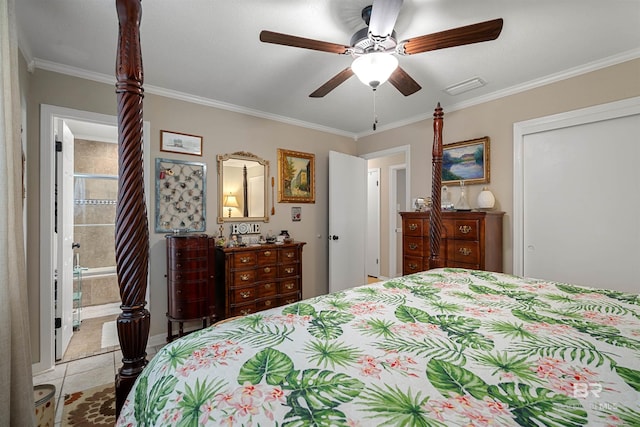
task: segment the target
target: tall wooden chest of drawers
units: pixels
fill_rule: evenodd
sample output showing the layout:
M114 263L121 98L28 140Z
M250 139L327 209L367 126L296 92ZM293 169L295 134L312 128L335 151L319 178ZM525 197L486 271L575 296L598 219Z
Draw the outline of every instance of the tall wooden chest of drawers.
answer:
M224 318L250 314L259 311L295 302L301 300L302 280L302 249L305 242L293 242L282 244L269 244L257 246L228 248L216 248L216 286L224 291Z
M168 332L167 341L173 340L172 322L178 322L179 326L178 336L184 335L183 323L188 321L201 320L203 327L215 321L217 310L214 267L215 261L214 239L204 234L171 234L166 236L167 264L167 307Z
M504 212L478 211L458 212L442 211L443 229L443 238L441 242L441 252L440 256L445 262L444 266L502 272L502 224ZM402 219L403 253L403 275L429 270L430 243L429 238L429 224L430 212L401 212Z

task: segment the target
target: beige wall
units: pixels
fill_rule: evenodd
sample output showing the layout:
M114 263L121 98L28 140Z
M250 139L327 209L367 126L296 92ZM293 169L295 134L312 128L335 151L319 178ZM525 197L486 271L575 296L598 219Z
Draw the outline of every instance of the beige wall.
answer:
M617 65L499 99L456 111L448 112L445 107L443 139L445 144L486 136L491 138L490 150L491 180L489 186L496 198L496 209L507 212L504 219L504 270L512 273L513 251L513 123L615 101L640 95L640 58ZM431 151L433 136L433 120L425 120L420 122L363 137L357 141L358 155L379 151L401 145L411 145L411 198L431 193ZM476 199L482 185L468 187L468 199L472 207L476 207ZM459 196L459 189L453 187L451 200L455 203ZM425 112L433 111L434 106L425 106Z
M303 251L303 297L307 298L327 292L328 174L328 151L333 150L355 155L355 142L349 138L246 115L176 100L146 93L144 100L144 119L151 123L151 158L160 157L207 162L207 234L218 233L216 195L217 191L216 154L249 151L269 161L272 177L277 175L277 147L316 154L316 204L275 204L275 215L263 228L275 232L285 229L297 240L308 242ZM30 88L28 102L28 204L28 279L34 361L38 361L39 341L39 206L40 190L39 175L40 165L39 116L40 104L47 104L104 114L116 115L116 99L114 86L37 69L33 74L22 74ZM166 254L163 234L150 233L150 283L151 335L166 334ZM203 157L160 152L159 138L161 129L203 136ZM293 223L291 219L291 206L302 206L302 221ZM154 227L154 195L148 208L151 231Z

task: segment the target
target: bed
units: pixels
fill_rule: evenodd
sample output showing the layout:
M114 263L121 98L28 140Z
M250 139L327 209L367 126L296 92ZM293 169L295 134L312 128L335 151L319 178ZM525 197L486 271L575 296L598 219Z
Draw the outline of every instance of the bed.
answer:
M124 361L116 377L116 409L119 426L175 425L336 426L402 425L411 426L460 426L516 425L525 426L640 425L640 296L482 271L444 268L445 261L439 257L442 232L441 212L436 208L430 214L430 267L429 271L314 298L211 326L165 346L149 363L145 354L150 324L145 298L149 246L142 163L142 66L139 29L141 13L141 0L116 0L120 29L116 70L118 102L120 177L116 221L116 261L123 309L116 324ZM432 205L440 206L443 112L438 104L434 112L432 163Z

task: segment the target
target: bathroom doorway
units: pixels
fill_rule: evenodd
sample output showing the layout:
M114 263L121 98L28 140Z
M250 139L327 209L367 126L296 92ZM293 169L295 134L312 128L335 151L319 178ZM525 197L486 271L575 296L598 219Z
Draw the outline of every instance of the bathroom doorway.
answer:
M73 251L67 256L59 255L58 238L58 223L64 229L73 231L60 234L74 237L73 228L75 202L72 201L71 225L64 224L57 219L56 194L56 163L57 155L55 139L57 127L60 121L71 121L76 134L74 138L104 142L100 137L78 129L72 122L84 123L94 129L111 129L110 145L117 147L115 135L118 117L57 106L42 104L40 115L40 248L40 291L37 335L39 339L39 360L32 365L34 374L55 368L56 360L64 361L66 351L56 353L56 324L72 324L72 316L66 308L66 303L60 305L56 301L56 289L58 285L58 271L64 272L69 271L69 280L63 280L61 275L60 289L78 280L74 265L84 268L92 255L80 253L80 260L74 260ZM118 314L107 314L92 307L93 301L87 301L88 306L82 306L82 320L80 328L72 333L77 337L92 330L90 324L101 317L110 316L114 319ZM143 137L145 196L147 206L149 206L150 182L150 146L149 142L150 126L149 121L143 121ZM85 280L102 280L110 271L97 269L93 271L82 270L82 293L89 292ZM96 307L106 305L107 313L120 312L119 308L120 302L108 304L97 304ZM77 293L69 291L69 296L62 292L57 296L67 301L81 297ZM97 327L91 335L100 339L102 346L102 330ZM62 239L63 243L62 247L71 249L73 240L66 241ZM104 239L110 246L115 246L114 236ZM118 172L96 172L96 175L112 175ZM61 306L65 307L63 315L56 311ZM114 331L112 338L117 344L117 335ZM86 199L98 199L85 194ZM83 250L82 243L80 248L73 247L74 252L78 249ZM148 283L146 296L150 299ZM117 180L113 179L113 185L117 186ZM72 199L76 197L74 188ZM92 245L94 240L84 246ZM73 188L75 184L65 186ZM69 268L60 268L64 264ZM65 261L58 262L59 258Z

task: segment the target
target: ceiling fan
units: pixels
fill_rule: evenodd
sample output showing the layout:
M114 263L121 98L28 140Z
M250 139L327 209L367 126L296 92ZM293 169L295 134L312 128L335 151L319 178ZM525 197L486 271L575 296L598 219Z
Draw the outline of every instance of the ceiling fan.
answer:
M352 36L349 46L264 30L259 34L262 42L302 48L344 55L350 55L355 58L351 66L344 69L308 96L315 98L323 97L344 82L354 74L364 83L375 89L387 80L404 95L408 96L420 90L421 86L399 66L395 53L402 56L497 39L503 27L503 19L501 18L403 40L398 42L394 27L404 0L373 0L372 5L365 7L362 12L362 17L367 25ZM385 71L379 75L367 76L367 70Z

